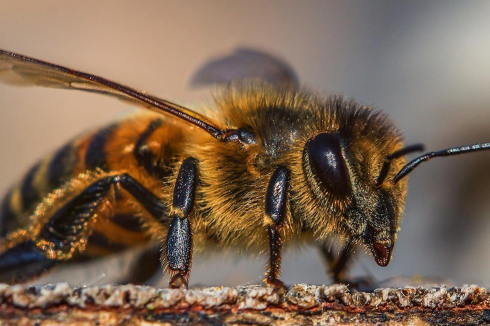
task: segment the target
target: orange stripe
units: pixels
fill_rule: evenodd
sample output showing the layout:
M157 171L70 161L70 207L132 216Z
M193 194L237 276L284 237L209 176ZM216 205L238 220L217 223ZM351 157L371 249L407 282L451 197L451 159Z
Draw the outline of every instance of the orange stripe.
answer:
M108 248L102 247L92 244L89 243L83 252L83 256L84 255L91 257L100 257L109 255L115 252L115 251Z
M98 219L93 228L106 237L109 241L114 243L121 244L129 246L133 246L139 244L148 242L149 236L144 232L133 232L125 229L121 227L107 219Z

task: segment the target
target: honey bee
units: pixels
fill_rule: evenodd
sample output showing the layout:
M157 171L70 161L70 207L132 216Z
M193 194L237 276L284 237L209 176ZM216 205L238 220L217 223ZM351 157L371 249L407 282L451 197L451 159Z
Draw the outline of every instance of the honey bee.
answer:
M404 147L402 135L386 114L340 96L321 97L307 90L297 88L294 76L279 60L268 57L292 83L261 82L257 81L228 86L216 99L217 117L212 119L200 113L100 77L0 49L0 79L19 84L90 91L115 96L154 111L140 113L75 139L30 169L23 179L9 191L4 200L0 222L0 281L11 283L25 281L40 275L63 262L100 257L132 246L154 243L161 244L161 263L169 276L169 287L187 288L192 265L193 247L211 243L224 247L236 247L248 251L264 251L269 254L264 283L280 290L285 288L279 278L282 246L297 240L313 239L323 248L322 252L335 282L345 281L345 269L355 249L361 248L368 252L379 266L387 266L391 258L405 204L407 176L421 163L434 157L455 155L490 149L490 143L475 144L426 153L406 164L405 155L424 149L418 144ZM339 251L329 250L332 239L338 239L342 245Z

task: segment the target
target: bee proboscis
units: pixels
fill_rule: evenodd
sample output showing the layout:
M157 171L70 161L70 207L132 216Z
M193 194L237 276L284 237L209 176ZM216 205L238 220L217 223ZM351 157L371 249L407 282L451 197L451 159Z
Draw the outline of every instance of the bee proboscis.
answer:
M490 143L476 144L427 153L405 164L405 155L422 149L421 144L404 147L401 134L385 114L340 96L321 97L290 85L273 85L257 81L229 87L217 98L218 117L214 119L186 108L100 77L10 52L0 50L0 79L16 83L99 92L131 101L155 112L143 112L75 139L30 169L22 181L11 189L5 197L0 223L0 281L12 283L33 278L63 262L103 256L128 247L152 242L161 243L161 261L170 278L170 287L188 287L194 245L211 242L224 247L236 246L245 250L264 250L269 253L265 282L280 289L285 287L279 279L282 247L296 238L312 238L320 244L334 281L343 281L346 265L355 248L364 247L381 267L389 264L404 208L408 174L421 163L433 157L454 155L489 149ZM338 238L343 246L338 254L328 249L328 242Z

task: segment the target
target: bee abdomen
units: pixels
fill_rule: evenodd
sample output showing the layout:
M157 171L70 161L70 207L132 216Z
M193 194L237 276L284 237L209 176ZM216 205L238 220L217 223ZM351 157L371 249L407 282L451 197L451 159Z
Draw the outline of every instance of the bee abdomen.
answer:
M18 218L18 212L15 207L14 203L12 203L13 199L13 193L14 189L11 189L8 193L4 198L2 202L2 205L0 213L0 237L5 237L8 232L20 226Z
M99 130L95 133L91 139L85 154L85 165L88 170L100 169L104 171L109 171L109 166L107 162L106 152L105 148L106 144L110 139L112 135L120 123L115 123Z
M4 236L10 231L16 228L24 226L27 222L27 218L42 200L46 194L59 187L71 177L77 161L77 153L76 148L73 143L68 143L51 156L46 159L39 162L30 169L21 182L10 189L3 199L2 208L0 214L0 236Z
M155 155L150 149L147 144L148 139L155 131L161 127L163 122L162 119L156 119L151 121L147 128L142 132L137 141L135 145L134 154L135 158L140 166L144 168L147 173L152 176L157 178L162 179L169 175L169 170L164 168L169 166L170 164L161 160L154 161ZM168 150L163 150L167 157L171 156L170 146ZM161 144L163 146L165 145Z
M40 161L30 169L21 182L11 188L4 198L0 214L0 237L4 237L9 232L15 229L25 227L28 222L28 218L47 195L58 189L82 172L102 170L106 172L113 171L132 171L139 169L146 172L149 176L148 180L162 180L172 172L171 164L178 152L177 144L181 129L170 124L165 124L161 118L149 119L145 117L121 121L107 126L85 136L76 139L62 147L52 155ZM132 144L135 149L130 152L125 151ZM149 146L148 145L158 143L159 147Z
M56 152L48 166L46 179L47 178L48 186L52 189L58 188L67 180L72 176L76 164L78 160L78 155L75 147L73 143L68 143Z

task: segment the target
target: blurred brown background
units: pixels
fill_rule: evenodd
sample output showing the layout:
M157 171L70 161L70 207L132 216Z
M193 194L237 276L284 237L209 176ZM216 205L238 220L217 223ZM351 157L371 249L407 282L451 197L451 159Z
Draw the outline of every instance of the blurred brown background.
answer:
M240 46L255 47L281 56L295 68L303 84L322 92L341 92L366 104L372 104L388 112L404 132L408 143L424 142L429 150L490 140L490 4L486 1L317 1L96 1L70 2L58 0L30 1L1 1L0 6L0 48L6 49L103 76L192 107L210 99L208 91L189 89L190 75L206 60ZM407 210L391 264L385 268L377 267L370 257L362 256L352 269L355 275L371 274L380 280L399 275L420 275L450 278L461 284L468 283L490 284L490 262L487 257L490 246L490 152L435 160L411 174ZM76 92L36 88L16 88L0 84L0 192L4 192L37 160L83 131L103 124L131 111L130 105L106 97ZM226 285L253 283L263 278L262 259L239 258L229 255L195 256L191 284ZM321 284L329 282L315 248L304 247L301 251L286 252L283 262L283 279L287 284L302 282ZM82 273L68 280L77 285L111 282L112 269L124 269L124 261L111 260L107 266ZM70 272L51 277L50 281L63 281Z

